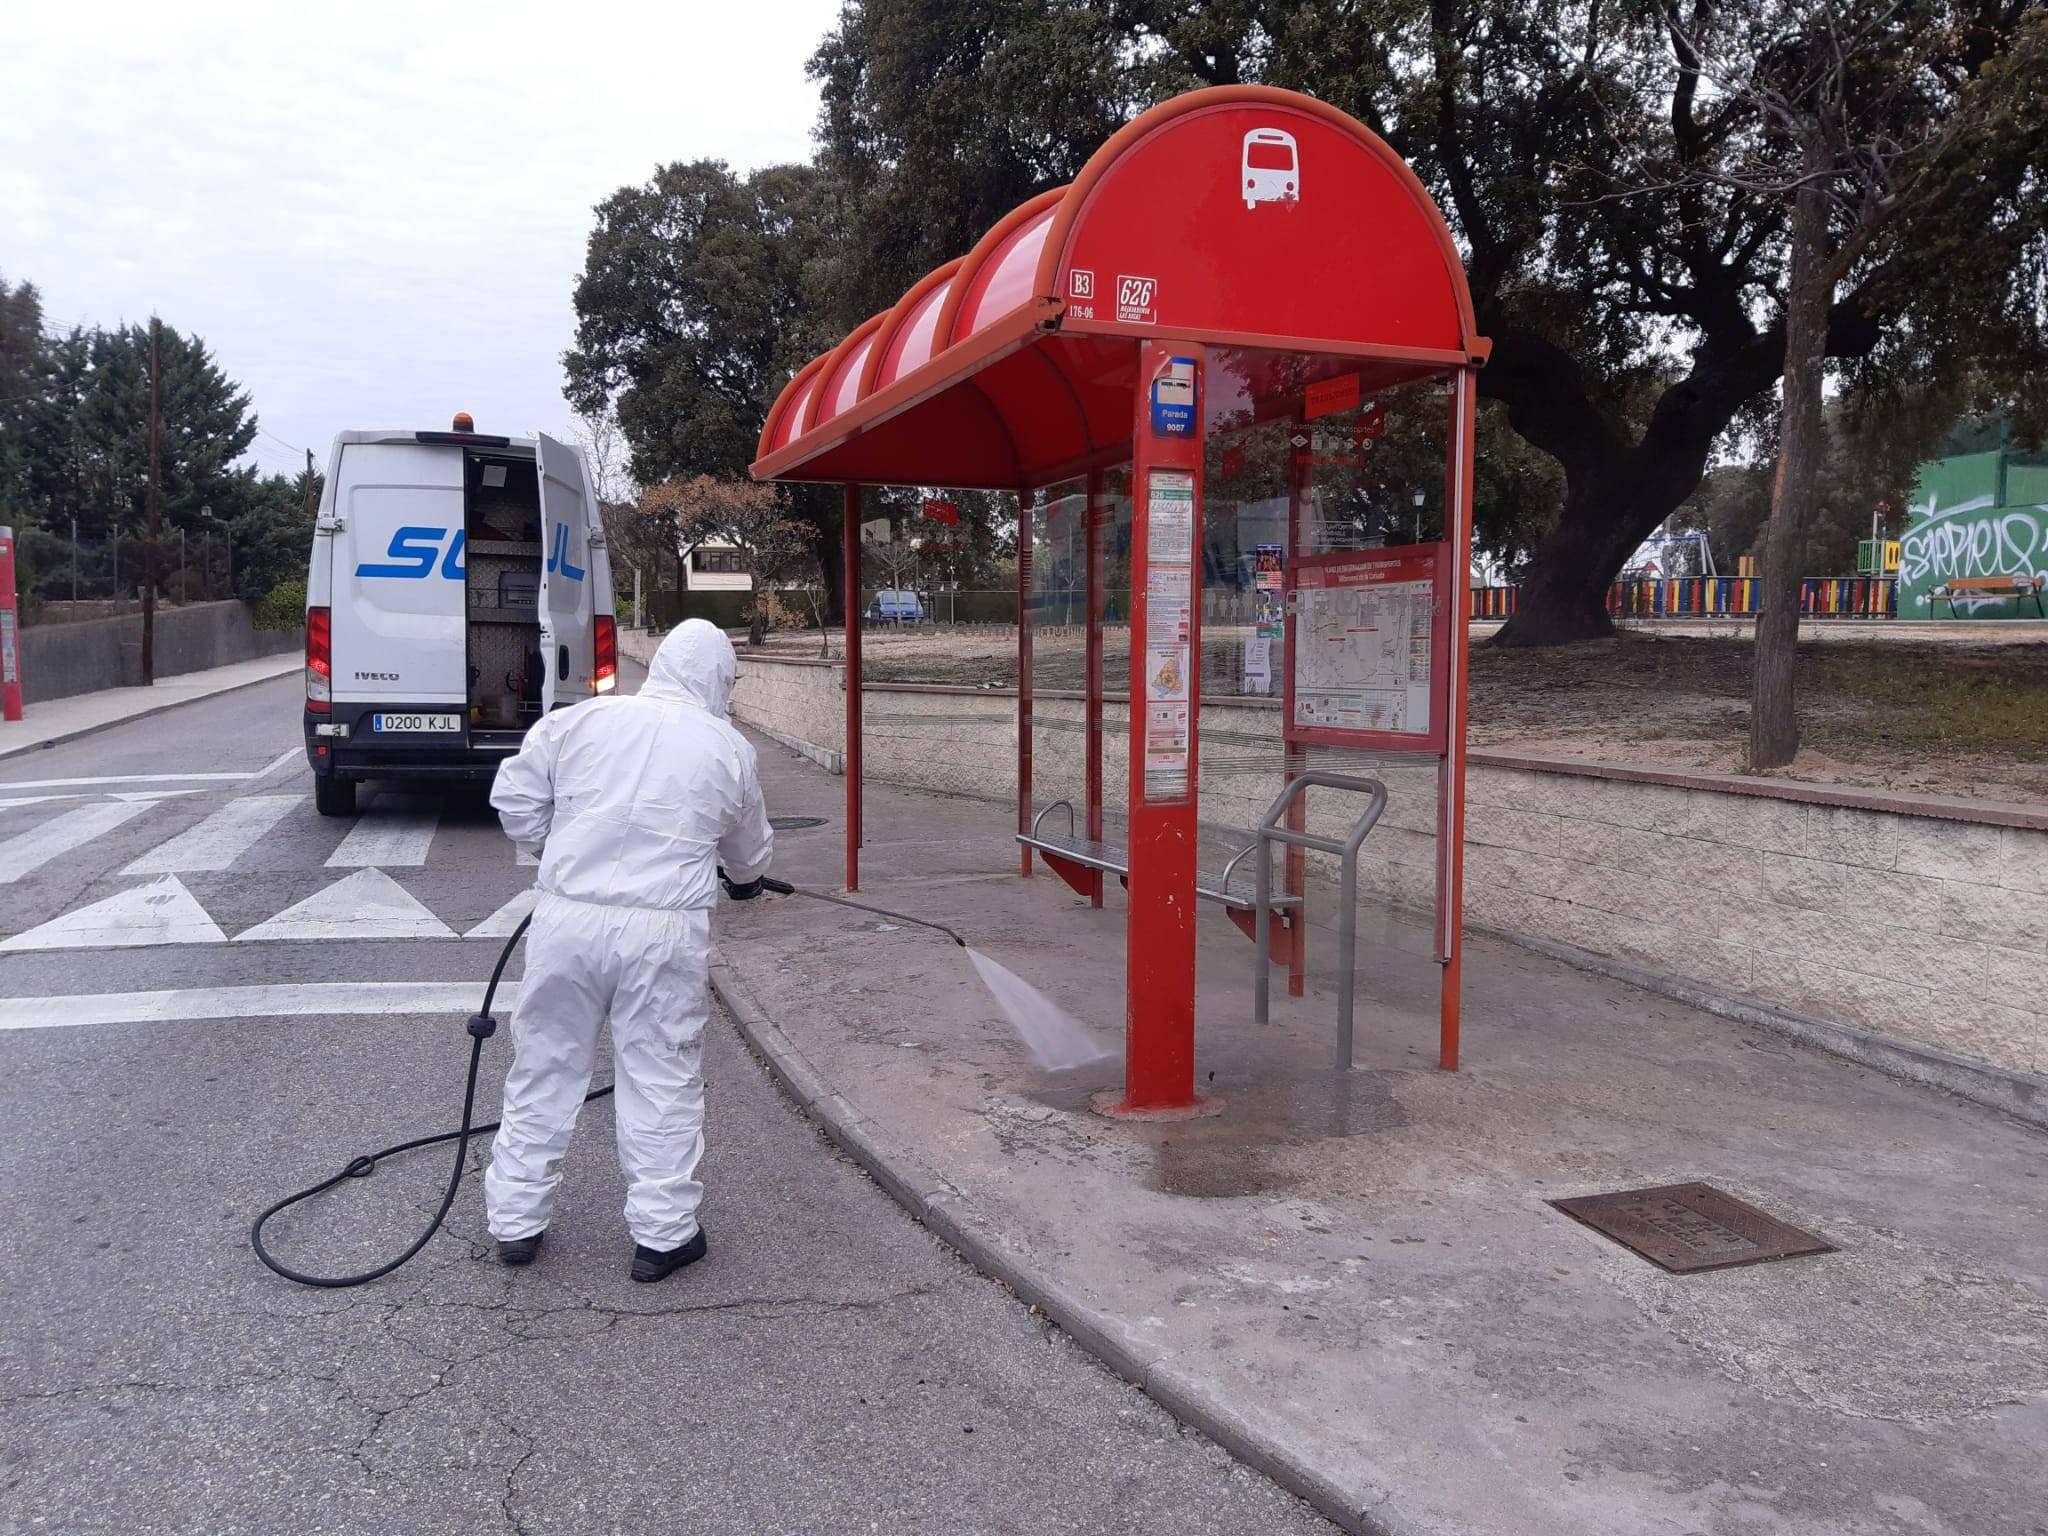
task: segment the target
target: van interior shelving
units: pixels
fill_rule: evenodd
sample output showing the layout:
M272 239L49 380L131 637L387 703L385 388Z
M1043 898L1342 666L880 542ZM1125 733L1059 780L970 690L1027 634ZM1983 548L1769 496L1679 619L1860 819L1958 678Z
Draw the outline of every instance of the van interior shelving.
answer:
M535 462L474 453L466 455L465 498L468 689L470 738L477 746L516 741L541 714L542 689L538 595L542 565L541 518Z

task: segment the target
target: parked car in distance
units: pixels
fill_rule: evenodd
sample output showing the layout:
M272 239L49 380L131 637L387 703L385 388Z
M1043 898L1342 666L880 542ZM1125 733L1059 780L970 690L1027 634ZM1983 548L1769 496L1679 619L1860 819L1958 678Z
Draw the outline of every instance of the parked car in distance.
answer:
M865 616L868 621L883 622L914 623L923 621L926 615L919 594L910 590L881 590L876 593L874 601Z

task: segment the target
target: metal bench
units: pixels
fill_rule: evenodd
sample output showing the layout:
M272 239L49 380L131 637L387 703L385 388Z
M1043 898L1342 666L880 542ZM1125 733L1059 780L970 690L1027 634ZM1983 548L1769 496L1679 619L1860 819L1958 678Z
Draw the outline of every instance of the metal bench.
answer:
M1317 770L1304 773L1286 785L1268 810L1250 845L1236 851L1219 867L1200 865L1196 880L1197 896L1223 904L1232 920L1255 943L1255 1020L1267 1023L1270 964L1289 958L1292 931L1305 917L1303 896L1273 889L1271 852L1275 843L1328 853L1340 859L1337 1061L1340 1070L1352 1065L1358 850L1385 810L1388 790L1377 780ZM1036 813L1029 833L1016 833L1017 842L1040 853L1050 868L1080 894L1093 894L1089 875L1095 871L1114 873L1128 885L1128 855L1123 847L1074 835L1072 804L1062 799ZM1281 823L1298 796L1310 787L1334 788L1366 795L1367 805L1341 841L1290 830ZM1044 831L1046 817L1063 808L1068 815L1065 835ZM1238 874L1239 865L1256 854L1249 889Z
M1062 861L1088 871L1103 871L1128 880L1128 857L1124 847L1075 835L1073 805L1064 799L1046 806L1035 815L1030 833L1017 833L1017 842L1042 854L1055 872L1065 874L1058 866ZM1199 897L1219 903L1236 912L1251 913L1256 903L1256 887L1248 872L1240 879L1237 867L1258 847L1257 841L1233 853L1223 865L1198 867L1196 886ZM1068 830L1063 834L1043 831L1043 823L1054 811L1065 810ZM1272 900L1275 911L1300 906L1302 898L1282 892ZM1069 884L1086 894L1084 887L1069 879Z

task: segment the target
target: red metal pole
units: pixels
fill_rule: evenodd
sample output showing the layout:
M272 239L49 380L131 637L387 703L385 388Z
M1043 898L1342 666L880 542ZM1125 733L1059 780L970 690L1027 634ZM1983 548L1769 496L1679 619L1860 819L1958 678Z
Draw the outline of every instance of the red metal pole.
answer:
M1462 969L1462 894L1468 693L1469 625L1464 616L1471 550L1474 442L1476 431L1476 391L1472 369L1465 368L1455 376L1451 407L1451 440L1445 501L1447 522L1445 537L1453 544L1452 593L1445 594L1442 609L1455 625L1451 638L1446 753L1440 764L1438 831L1439 855L1438 901L1439 923L1438 950L1442 965L1440 1004L1440 1068L1455 1072L1459 1066Z
M1103 832L1103 789L1102 766L1103 724L1103 595L1101 583L1101 543L1104 520L1101 470L1087 473L1084 517L1086 606L1085 675L1085 836L1099 843ZM1104 874L1101 870L1092 871L1090 906L1100 909L1104 901Z
M15 538L11 527L0 527L0 718L8 722L20 722L23 718L23 694L21 677L19 621L16 576Z
M1313 509L1312 488L1313 462L1309 448L1298 449L1290 455L1288 513L1285 534L1284 564L1291 576L1297 557L1311 550L1310 519ZM1290 783L1306 769L1305 751L1291 740L1295 722L1296 626L1294 613L1288 611L1283 618L1283 783ZM1296 907L1288 928L1288 995L1301 998L1305 992L1306 903ZM1283 853L1283 889L1299 898L1305 895L1305 850L1289 845ZM1306 805L1310 791L1305 791L1291 803L1286 816L1290 831L1306 831ZM1303 422L1295 435L1309 430Z
M1032 491L1019 489L1017 505L1018 603L1017 813L1019 834L1029 834L1031 827L1032 782L1032 634L1030 616L1032 546L1035 535L1035 511ZM1032 849L1022 846L1020 876L1027 878L1032 874Z
M1200 383L1203 348L1148 341L1141 343L1134 420L1131 658L1131 730L1128 855L1126 1112L1183 1108L1193 1105L1198 827L1199 578L1203 453ZM1194 373L1193 433L1188 436L1158 435L1151 408L1152 385L1179 361L1192 360Z
M843 594L845 625L845 666L846 714L844 763L846 779L846 844L845 867L846 890L858 891L858 855L862 840L862 722L864 689L861 643L861 562L860 558L861 488L849 483L843 487Z

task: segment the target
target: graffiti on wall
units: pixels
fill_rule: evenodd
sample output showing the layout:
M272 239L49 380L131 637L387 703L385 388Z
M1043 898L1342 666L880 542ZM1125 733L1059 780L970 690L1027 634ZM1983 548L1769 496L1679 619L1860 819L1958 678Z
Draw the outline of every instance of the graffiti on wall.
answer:
M1900 540L1901 617L1927 617L1934 588L1953 578L2048 574L2048 505L1995 507L1992 495L1979 495L1943 508L1934 494L1908 506L1912 521ZM1965 611L2011 606L2008 597L1957 598L1956 608Z

